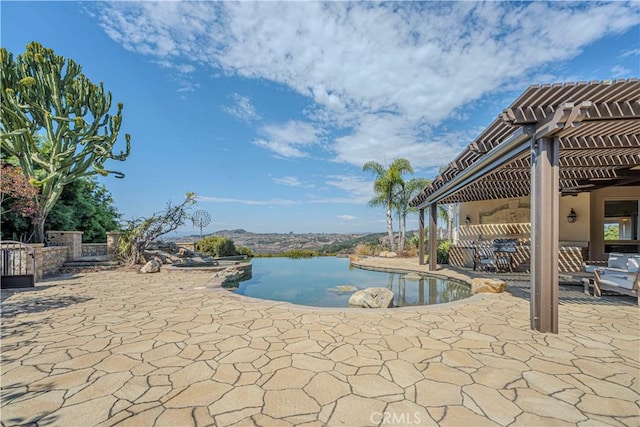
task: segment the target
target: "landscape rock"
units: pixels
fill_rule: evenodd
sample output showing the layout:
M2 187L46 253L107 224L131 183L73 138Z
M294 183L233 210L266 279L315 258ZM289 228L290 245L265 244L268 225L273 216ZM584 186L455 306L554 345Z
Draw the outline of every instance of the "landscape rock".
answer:
M473 278L472 283L472 294L483 293L501 293L505 291L506 287L505 281L499 279L483 278Z
M154 273L159 272L162 264L159 258L153 258L144 265L140 270L141 273Z
M423 277L418 274L414 272L411 272L407 274L403 277L407 280L414 281L418 281Z
M183 258L192 257L196 255L193 251L186 248L180 247L177 252L177 256L181 258Z
M387 257L387 256L389 252L387 251L381 251L379 254L380 257Z
M212 277L219 280L222 285L229 283L238 282L244 273L240 270L234 267L227 267L225 270L214 273Z
M388 252L386 255L387 258L396 258L398 256L396 252Z
M349 305L354 306L368 308L388 308L393 306L394 293L385 288L367 288L356 292L349 298Z

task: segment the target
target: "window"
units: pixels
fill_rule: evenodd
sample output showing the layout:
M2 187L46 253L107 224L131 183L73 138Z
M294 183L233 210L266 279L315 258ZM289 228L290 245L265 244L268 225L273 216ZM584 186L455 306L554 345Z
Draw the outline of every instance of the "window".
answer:
M640 200L611 200L605 202L604 234L605 248L606 253L616 252L631 253L636 253L640 252L640 242L639 231L640 227L638 214L640 204Z

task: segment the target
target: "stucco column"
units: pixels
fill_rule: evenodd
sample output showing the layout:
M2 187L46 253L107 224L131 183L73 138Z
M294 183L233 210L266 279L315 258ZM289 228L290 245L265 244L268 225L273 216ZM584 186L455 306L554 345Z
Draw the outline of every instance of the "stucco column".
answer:
M35 271L33 273L35 282L39 282L43 276L44 255L43 250L45 244L40 243L36 244L30 244L30 246L34 248L35 267ZM31 268L27 269L30 270Z
M429 270L433 271L437 270L437 249L438 245L437 238L437 203L430 204L429 241Z
M536 140L532 138L531 161L531 221L532 225L531 252L531 295L530 299L531 317L531 328L543 332L558 333L558 281L559 211L559 146L553 138L542 138Z
M424 260L425 250L424 243L425 233L424 220L425 222L424 213L424 207L419 210L419 248L418 246L419 252L419 265L424 265Z

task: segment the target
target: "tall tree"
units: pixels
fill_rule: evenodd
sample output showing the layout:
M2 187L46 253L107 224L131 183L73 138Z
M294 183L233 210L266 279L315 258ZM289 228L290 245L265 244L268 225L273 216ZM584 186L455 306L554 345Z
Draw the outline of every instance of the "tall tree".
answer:
M369 201L370 206L384 206L386 209L386 214L387 230L390 241L391 251L396 251L392 216L394 203L397 194L400 190L404 183L403 173L414 173L409 161L403 158L399 158L394 160L388 168L386 168L378 162L372 161L367 162L363 167L363 171L370 171L374 173L376 177L374 181L374 190L375 196Z
M399 223L400 235L398 247L399 252L403 252L406 236L406 218L410 212L415 212L416 209L409 206L410 201L430 184L430 180L422 178L414 178L407 181L402 185L399 188L394 205Z
M125 134L126 150L116 155L113 150L121 127L123 104L118 104L115 115L110 114L112 98L111 93L105 90L102 83L95 85L82 73L81 66L74 61L55 54L53 50L32 41L27 47L25 53L16 57L4 48L0 48L0 108L0 140L3 152L17 157L25 174L41 193L36 197L37 211L35 218L35 241L43 242L45 220L61 194L65 186L81 177L113 174L118 178L125 177L122 173L105 169L103 164L109 159L124 161L130 153L130 136ZM36 135L40 132L45 134L47 151L43 151ZM43 171L40 175L37 170Z
M35 198L38 192L36 188L30 184L28 180L19 166L14 166L9 164L5 164L0 161L0 168L2 176L0 180L0 219L2 222L1 234L3 239L9 238L18 239L19 232L15 232L17 228L28 228L29 222L24 218L29 218L33 216L36 210Z
M79 178L65 187L60 197L47 218L46 228L50 230L75 230L83 232L83 241L88 243L97 242L105 242L107 232L118 230L120 215L114 205L111 194L104 185L100 185L95 178Z

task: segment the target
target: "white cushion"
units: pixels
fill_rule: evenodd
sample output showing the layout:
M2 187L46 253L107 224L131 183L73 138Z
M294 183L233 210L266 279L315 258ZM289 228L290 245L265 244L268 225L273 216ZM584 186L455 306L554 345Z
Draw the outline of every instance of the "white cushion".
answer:
M630 254L614 253L610 253L608 260L608 267L611 268L623 269L626 270L627 268L627 262L630 257Z
M627 271L630 273L636 273L639 271L640 267L640 256L639 256L633 255L635 256L630 257L627 262Z

